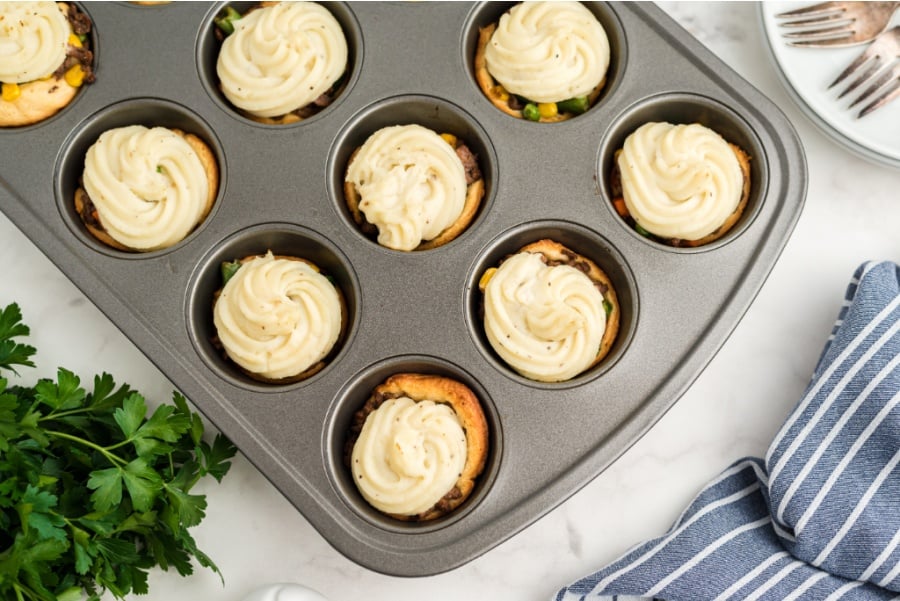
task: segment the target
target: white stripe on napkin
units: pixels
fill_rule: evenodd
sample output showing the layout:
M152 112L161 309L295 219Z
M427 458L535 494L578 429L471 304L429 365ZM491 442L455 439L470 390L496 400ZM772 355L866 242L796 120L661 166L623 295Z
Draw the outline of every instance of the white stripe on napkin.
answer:
M770 482L775 482L788 461L801 446L805 443L808 436L838 397L843 393L846 386L875 354L900 330L900 321L897 321L874 342L854 364L850 367L792 442L785 453L779 459L775 466L770 472ZM776 518L779 522L784 523L784 513L796 489L799 484L795 481L788 490L790 494L786 493L779 503L776 514ZM832 363L828 371L832 372L847 357L841 357ZM817 382L815 389L816 393L828 378L824 376ZM851 354L847 351L857 350L852 343L840 355ZM888 306L891 307L900 304L900 295ZM794 416L800 415L801 411L795 411ZM878 318L871 323L881 322ZM878 317L885 313L883 310ZM811 399L812 395L806 398Z
M898 392L877 414L857 438L822 486L816 496L799 519L794 529L795 533L799 535L832 488L859 451L881 425L891 412L900 402L900 392ZM897 355L864 390L854 404L853 411L857 408L859 404L866 400L871 390L881 383L886 375L895 369L900 362L900 355ZM830 433L820 446L823 454L826 446L831 443L838 431L850 417L845 415ZM803 479L809 474L803 474Z
M759 599L772 588L782 582L791 572L804 566L803 562L793 560L772 576L764 583L760 586L756 588L750 596L744 598L744 601L756 601Z
M741 526L730 531L716 539L712 543L702 550L667 577L663 579L654 587L643 594L646 596L655 596L667 586L678 578L692 569L704 559L718 550L730 541L744 533L764 526L768 526L771 522L771 517L767 516L752 522L748 523Z
M874 561L870 565L859 577L860 580L868 580L883 566L885 562L894 552L900 545L900 531L899 529L890 542ZM877 584L883 587L890 583L900 570L900 561L888 575Z
M866 491L859 500L850 515L844 523L838 533L811 563L819 568L833 550L843 539L853 526L861 513L866 509L872 497L894 469L900 461L900 449L894 455L887 465L882 469Z
M860 581L852 581L845 584L839 588L826 598L824 601L836 601L842 597L848 592L863 585L864 583Z
M795 601L801 597L804 593L821 580L829 576L829 573L821 572L811 576L791 594L783 599L786 601Z
M657 545L631 563L610 574L598 582L593 591L601 590L621 575L643 564L665 548L668 543L676 538L691 525L706 515L719 508L735 502L759 490L761 484L757 482L739 491L708 505L694 515L686 522L675 529L667 536L659 541ZM747 463L756 464L750 461L739 463L724 472L708 486L712 487L741 471L745 468Z
M773 564L786 557L790 557L790 554L786 552L780 552L771 556L729 587L715 598L713 601L725 601L764 571Z
M884 321L900 304L900 295L891 301L872 321L868 323L831 363L825 373L820 376L815 384L808 392L776 435L767 452L766 463L768 464L775 449L779 448L783 439L816 396L819 391L848 356L858 349L862 341ZM769 472L771 482L775 480L783 469L800 444L795 441Z

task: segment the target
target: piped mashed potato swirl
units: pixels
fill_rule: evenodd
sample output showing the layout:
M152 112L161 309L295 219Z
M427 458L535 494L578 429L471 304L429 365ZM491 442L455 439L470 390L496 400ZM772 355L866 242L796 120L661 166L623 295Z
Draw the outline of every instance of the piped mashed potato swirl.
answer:
M99 219L109 236L127 248L144 251L166 248L180 241L195 228L208 212L210 188L207 172L197 153L182 136L167 128L135 125L107 130L86 152L83 185L97 211Z
M547 265L538 253L520 252L505 260L490 279L484 290L484 327L489 342L502 359L522 375L534 380L548 382L568 380L586 370L597 357L606 327L606 312L603 306L603 295L586 275L570 265Z
M627 208L636 223L652 234L665 238L697 240L717 230L737 209L743 195L744 175L734 150L718 133L700 124L675 125L663 122L651 122L640 127L626 139L617 161L621 176L623 198Z
M411 251L423 242L434 239L461 216L466 201L467 187L464 167L454 148L436 133L419 125L412 124L386 127L372 134L360 148L348 167L346 181L354 185L360 197L359 208L369 222L378 228L378 244L397 250Z
M415 401L408 397L403 396L383 402L367 419L354 446L351 458L351 465L354 481L364 498L376 508L386 513L397 515L415 515L428 511L453 488L466 463L467 453L466 435L455 412L447 405L429 400Z
M610 60L610 48L606 32L593 14L579 2L521 2L501 17L497 27L485 49L485 59L488 72L509 92L536 102L557 102L589 94L605 80Z
M65 60L68 41L71 30L67 18L60 10L56 2L1 2L0 7L0 81L7 83L24 83L51 76Z
M234 32L224 39L217 62L217 71L223 93L232 104L258 117L279 117L310 104L329 89L346 70L348 55L347 41L339 23L327 9L313 2L285 2L253 10L234 22Z
M304 261L275 256L270 252L263 256L254 257L244 262L224 286L215 303L213 317L217 334L229 358L249 372L270 380L290 378L301 374L329 355L340 335L343 321L341 299L334 285L323 275Z

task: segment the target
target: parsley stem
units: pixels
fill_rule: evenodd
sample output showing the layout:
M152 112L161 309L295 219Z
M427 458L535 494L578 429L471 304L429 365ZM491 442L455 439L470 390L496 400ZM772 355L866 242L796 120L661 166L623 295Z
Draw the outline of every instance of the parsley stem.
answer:
M16 593L16 597L18 601L24 601L23 591L29 594L29 598L33 598L33 595L29 591L25 589L17 583L13 582L13 587Z
M52 411L46 415L39 417L38 421L52 420L73 415L77 415L83 413L89 413L93 410L89 407L84 407L82 408L74 409L57 413Z
M46 435L54 436L74 442L93 449L101 453L105 457L110 460L110 462L119 466L123 466L128 463L113 453L110 453L107 448L102 447L85 439L62 432L58 431L46 431Z

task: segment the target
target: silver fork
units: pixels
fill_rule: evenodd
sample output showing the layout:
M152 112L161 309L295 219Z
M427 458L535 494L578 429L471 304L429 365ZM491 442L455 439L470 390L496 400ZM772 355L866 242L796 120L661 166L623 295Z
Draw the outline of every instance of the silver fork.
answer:
M900 26L896 26L879 35L866 50L862 53L830 84L829 88L833 88L852 75L856 76L838 96L839 100L867 82L871 84L848 106L851 108L866 100L872 101L861 109L858 116L860 118L883 106L900 95Z
M841 47L862 44L874 38L888 27L894 11L900 8L900 2L831 1L777 14L776 18L789 20L780 23L779 26L795 30L783 34L789 45L803 47Z

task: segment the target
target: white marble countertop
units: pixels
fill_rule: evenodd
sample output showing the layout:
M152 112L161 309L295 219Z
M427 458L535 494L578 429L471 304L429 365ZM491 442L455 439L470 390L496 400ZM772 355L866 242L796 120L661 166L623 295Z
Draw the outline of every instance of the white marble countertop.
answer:
M150 578L149 601L241 600L255 585L281 581L299 582L316 589L331 601L483 598L522 601L547 599L559 588L614 559L635 543L663 533L702 485L740 456L763 455L772 436L801 394L836 315L846 285L855 267L867 259L900 260L900 171L864 162L817 129L790 99L769 59L755 3L664 3L660 5L736 71L781 107L797 129L806 151L810 177L806 206L792 237L760 293L727 342L689 390L648 433L607 470L557 508L520 533L462 567L436 576L410 579L385 576L360 567L335 551L260 473L239 454L223 484L200 485L210 502L206 520L192 531L200 547L212 557L224 574L224 586L213 572L200 568L188 579L154 569ZM4 276L0 291L0 307L15 300L22 306L37 352L38 370L27 370L25 380L52 375L61 365L87 378L104 369L152 398L169 400L173 386L1 212L0 216L0 256L4 256Z

